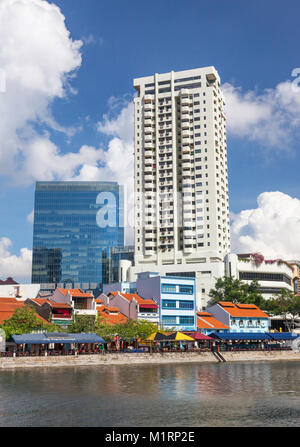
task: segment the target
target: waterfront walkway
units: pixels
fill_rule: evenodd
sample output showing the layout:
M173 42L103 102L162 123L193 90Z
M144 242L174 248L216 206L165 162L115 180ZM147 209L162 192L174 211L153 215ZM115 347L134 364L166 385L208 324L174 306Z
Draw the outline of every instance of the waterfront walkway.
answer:
M155 364L182 363L194 363L211 362L215 363L219 361L212 352L196 352L184 353L169 352L165 353L113 353L105 355L58 356L52 357L14 357L0 358L0 369L28 368L37 367L54 367L77 366L94 366L117 365L132 365ZM258 351L248 352L239 351L231 352L222 352L222 355L227 362L261 361L300 360L300 352L289 351Z

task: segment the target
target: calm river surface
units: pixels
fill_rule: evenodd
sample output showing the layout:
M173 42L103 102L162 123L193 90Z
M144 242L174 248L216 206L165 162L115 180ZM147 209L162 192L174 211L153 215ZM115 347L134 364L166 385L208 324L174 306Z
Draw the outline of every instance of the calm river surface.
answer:
M0 372L0 426L77 426L120 426L158 426L162 427L181 426L220 426L300 426L300 362L284 362L265 362L210 364L197 364L117 366L106 366L30 369Z

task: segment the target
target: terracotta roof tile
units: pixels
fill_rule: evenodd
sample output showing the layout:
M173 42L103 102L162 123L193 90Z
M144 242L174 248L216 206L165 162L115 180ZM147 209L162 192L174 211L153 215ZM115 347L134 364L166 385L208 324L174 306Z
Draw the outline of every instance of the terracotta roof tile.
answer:
M201 328L206 329L229 329L229 326L226 325L215 318L210 313L206 312L197 312L197 326L200 330Z
M10 319L13 315L16 309L20 308L24 306L25 306L24 302L14 303L9 303L11 304L5 303L1 303L1 300L0 303L0 324L3 324L4 321ZM37 314L36 314L37 318L41 320L45 323L50 323L39 315Z
M241 304L235 305L232 303L228 303L232 306L224 305L224 302L219 302L218 304L233 317L245 317L252 318L250 317L256 318L254 317L261 318L269 318L269 316L255 305L253 304L245 305Z
M81 297L94 298L94 297L91 293L87 292L84 292L80 289L69 289L57 288L62 294L67 295L68 291L72 297Z
M118 294L123 297L129 301L132 301L134 298L139 305L147 304L151 304L156 305L156 303L154 300L150 299L145 299L138 295L139 294L131 293L126 293L114 291L108 293L114 296L115 296Z

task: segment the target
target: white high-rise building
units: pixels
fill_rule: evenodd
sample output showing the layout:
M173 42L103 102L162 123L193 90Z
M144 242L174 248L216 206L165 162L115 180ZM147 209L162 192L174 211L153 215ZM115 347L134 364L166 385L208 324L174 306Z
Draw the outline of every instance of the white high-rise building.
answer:
M135 265L132 271L158 271L162 274L189 274L196 277L197 289L197 308L205 307L209 290L214 285L215 277L224 276L224 257L230 249L227 160L225 104L220 87L220 78L214 66L189 70L160 74L134 79L134 86L138 93L134 100L135 112Z

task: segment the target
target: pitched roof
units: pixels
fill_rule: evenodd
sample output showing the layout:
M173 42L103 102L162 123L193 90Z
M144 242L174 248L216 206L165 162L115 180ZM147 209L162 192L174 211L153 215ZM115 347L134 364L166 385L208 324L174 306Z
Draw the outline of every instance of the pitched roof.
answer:
M236 305L230 302L219 302L218 305L219 305L233 317L247 317L252 318L250 317L257 318L269 318L269 316L255 305L253 304L236 304Z
M97 310L99 318L100 317L102 317L104 323L109 325L120 324L126 323L127 321L128 320L126 316L122 314L118 308L114 307L109 308L108 306L99 306ZM114 313L110 313L110 311L112 312Z
M118 294L127 300L131 302L134 298L139 305L148 304L156 305L156 303L154 300L150 299L145 299L135 293L125 293L117 291L113 291L108 293L108 295L116 296Z
M214 319L213 315L207 312L197 312L197 328L202 329L229 329L229 326L226 325L215 318Z
M14 278L10 277L9 277L5 280L0 280L0 284L3 285L18 285L19 283L12 279Z
M69 289L57 288L63 295L67 295L68 291L72 297L80 297L93 298L95 297L91 294L93 293L85 292L84 292L80 289Z
M5 303L0 301L0 324L3 324L4 321L10 319L13 315L16 309L18 309L24 306L24 302L12 303ZM36 314L37 317L45 323L49 323L49 322L40 316L41 315Z
M41 298L32 298L34 299L30 299L35 302L41 306L45 304L46 303L48 303L51 307L56 308L72 308L72 306L70 304L66 303L61 303L55 302L49 299Z
M2 302L3 303L12 304L18 303L22 303L23 302L16 299L17 298L7 297L0 297L0 306Z

